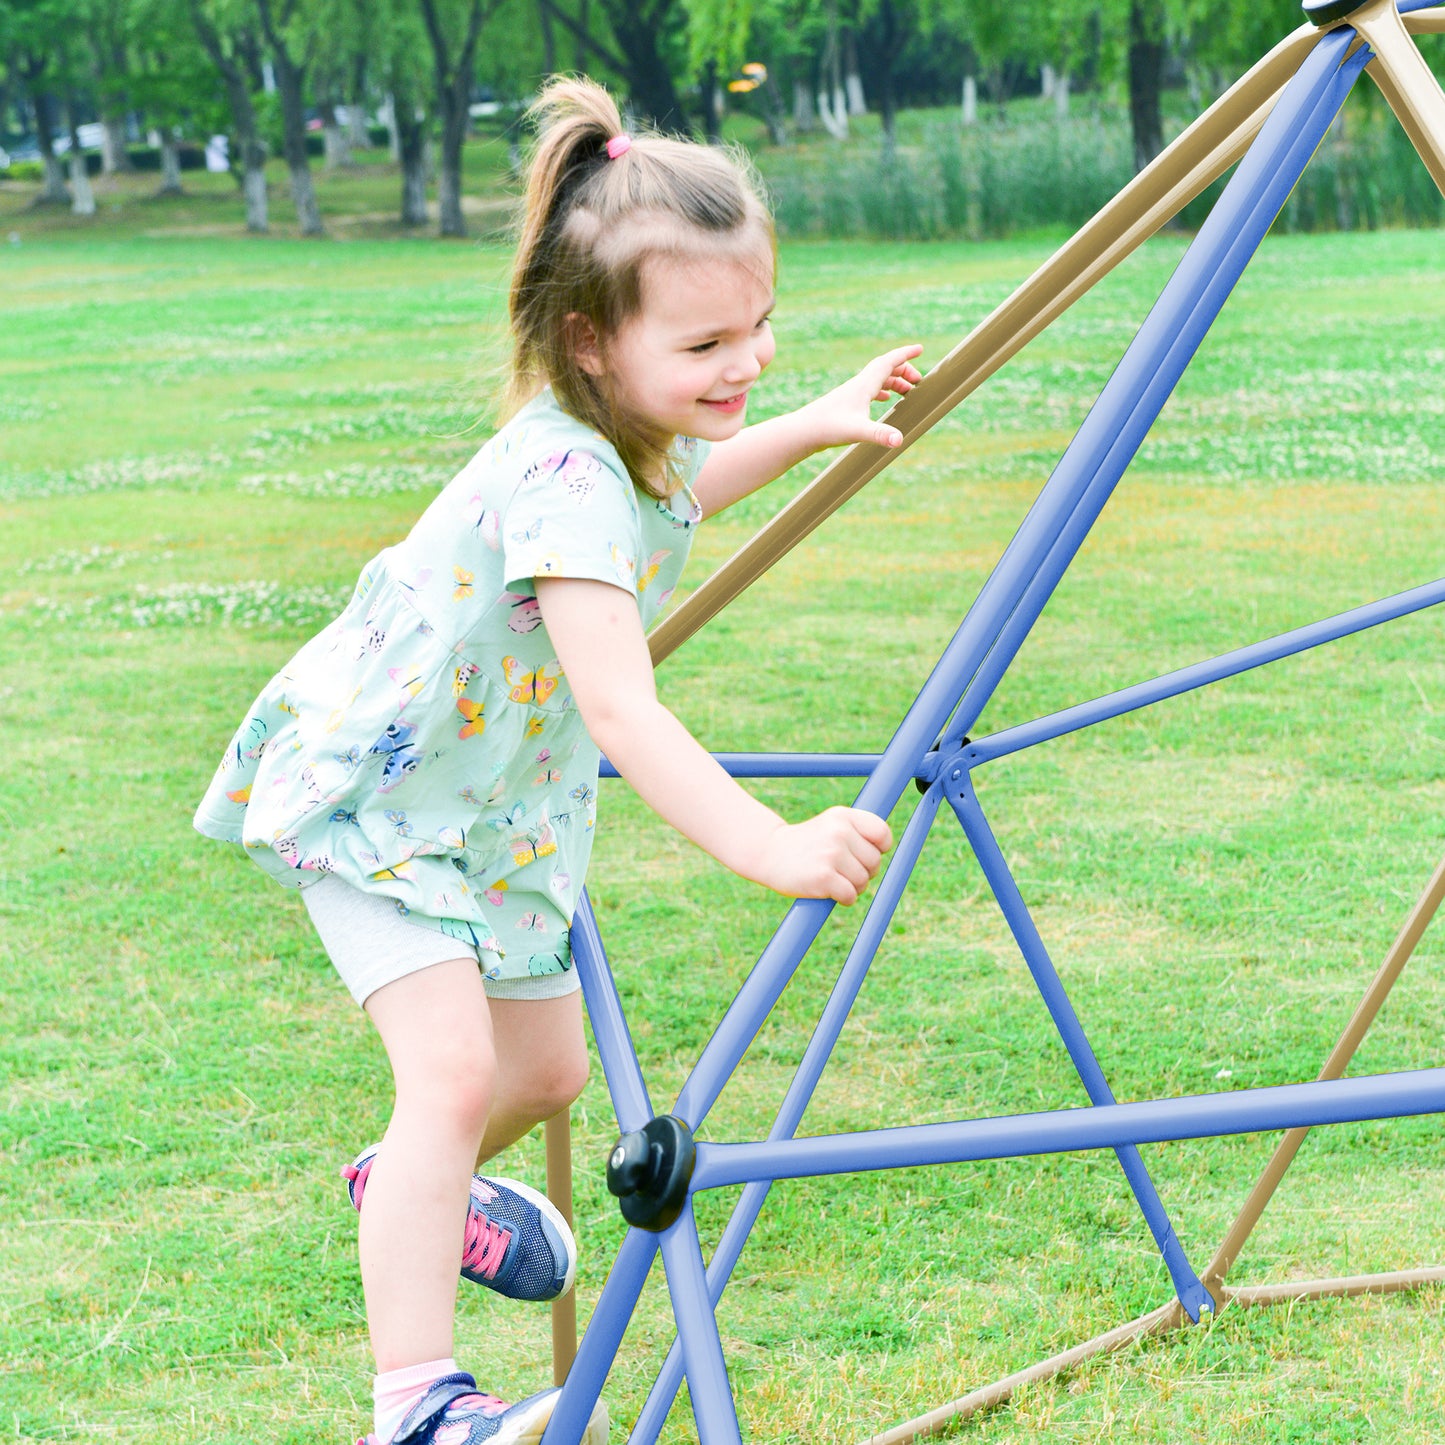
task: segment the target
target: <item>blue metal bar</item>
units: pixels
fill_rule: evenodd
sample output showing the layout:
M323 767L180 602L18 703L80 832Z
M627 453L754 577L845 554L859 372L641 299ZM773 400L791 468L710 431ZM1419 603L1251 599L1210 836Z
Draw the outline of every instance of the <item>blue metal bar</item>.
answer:
M684 1358L694 1417L701 1445L741 1445L741 1434L720 1339L704 1273L700 1244L690 1196L681 1215L661 1238L670 1294Z
M1287 86L1272 113L1136 335L974 605L991 617L993 630L939 751L951 752L970 731L1222 307L1371 55L1367 47L1346 58L1356 34L1348 30L1326 33Z
M570 931L573 958L621 1132L636 1131L655 1116L590 902L585 889L576 908Z
M580 1445L594 1406L601 1393L659 1248L660 1236L633 1228L627 1232L585 1332L540 1445Z
M971 742L965 754L971 767L1005 756L1332 641L1445 602L1445 579L1441 579L1195 664Z
M931 787L909 819L799 1065L768 1136L770 1140L791 1138L796 1132L908 884L943 798L940 789ZM743 1190L707 1268L707 1296L715 1307L721 1298L769 1191L769 1183L751 1183ZM682 1379L683 1367L679 1344L674 1342L629 1438L632 1445L653 1445L664 1425Z
M1130 1146L1445 1112L1445 1067L1203 1095L771 1142L699 1144L694 1191L731 1186L759 1179L779 1180Z
M962 825L1091 1102L1096 1105L1114 1104L1114 1096L981 808L968 776L960 771L960 776L944 783L946 794ZM1215 1304L1186 1257L1156 1189L1136 1148L1125 1146L1117 1151L1119 1162L1164 1260L1182 1307L1196 1323L1201 1309Z
M779 754L722 752L712 755L730 776L752 778L869 777L881 758L881 754L828 754L794 753ZM600 777L615 778L620 776L613 765L604 756L599 771Z

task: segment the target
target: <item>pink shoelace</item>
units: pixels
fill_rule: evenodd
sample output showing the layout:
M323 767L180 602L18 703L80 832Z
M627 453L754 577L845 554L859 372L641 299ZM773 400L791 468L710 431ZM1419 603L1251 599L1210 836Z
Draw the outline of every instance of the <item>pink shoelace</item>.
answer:
M462 1268L482 1275L488 1279L493 1278L503 1262L507 1248L512 1238L512 1231L475 1211L469 1211L465 1226Z

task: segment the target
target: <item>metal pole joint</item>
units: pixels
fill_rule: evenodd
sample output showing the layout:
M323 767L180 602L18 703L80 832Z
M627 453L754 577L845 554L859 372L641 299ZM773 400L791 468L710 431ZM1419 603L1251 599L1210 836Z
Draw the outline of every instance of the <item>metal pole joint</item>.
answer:
M642 1128L622 1135L609 1157L606 1173L607 1188L619 1201L620 1210L629 1224L649 1232L662 1233L678 1219L686 1202L696 1162L696 1146L690 1126L672 1114L652 1118Z

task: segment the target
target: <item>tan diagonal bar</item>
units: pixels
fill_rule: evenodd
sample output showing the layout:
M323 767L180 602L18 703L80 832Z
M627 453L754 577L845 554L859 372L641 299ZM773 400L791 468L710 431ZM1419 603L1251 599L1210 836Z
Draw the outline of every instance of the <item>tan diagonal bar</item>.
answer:
M859 1445L903 1445L939 1434L961 1420L1004 1403L1020 1388L1050 1379L1094 1357L1124 1348L1138 1339L1173 1327L1173 1307L1171 1303L1087 1341L999 1380L880 1434L869 1437Z
M1371 0L1347 20L1375 51L1375 56L1366 71L1380 88L1440 190L1445 194L1445 94L1408 33L1407 25L1394 6L1394 0ZM1428 18L1445 24L1440 15L1428 12L1413 18L1422 21Z
M659 662L740 594L1031 340L1243 155L1272 108L1282 88L1317 41L1320 31L1306 24L1275 47L935 367L887 416L904 436L900 449L858 444L848 449L652 631L650 639L653 661Z
M1341 1078L1445 896L1445 860L1442 860L1405 922L1370 985L1320 1071L1319 1080ZM1203 1275L1204 1286L1217 1298L1221 1284L1269 1202L1308 1132L1305 1127L1287 1131Z

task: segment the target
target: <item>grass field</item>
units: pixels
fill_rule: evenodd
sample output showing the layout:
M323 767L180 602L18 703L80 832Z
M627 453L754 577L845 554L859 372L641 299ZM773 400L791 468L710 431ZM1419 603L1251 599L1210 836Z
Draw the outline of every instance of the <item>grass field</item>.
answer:
M0 1439L349 1442L368 1422L370 1378L350 1212L336 1169L383 1127L389 1095L381 1050L319 953L298 906L242 858L191 833L189 816L231 728L260 684L343 598L364 560L400 533L485 434L507 263L501 248L363 238L336 245L36 226L14 218L20 243L0 246L0 714L10 746L0 796ZM1022 755L983 773L982 799L1119 1098L1204 1092L1311 1078L1443 849L1445 678L1438 617L1427 613ZM1270 241L982 720L989 731L1435 577L1445 510L1445 308L1436 234L1383 233ZM1167 1300L1168 1282L1112 1157L1079 1155L777 1185L720 1315L749 1439L843 1443L864 1437ZM664 667L664 695L711 747L876 750L884 744L1186 243L1169 236L1148 246ZM1101 1360L958 1429L963 1441L1437 1442L1445 1437L1445 1312L1440 1292L1240 1311ZM1085 1099L956 827L944 816L805 1124L806 1133L1076 1105ZM608 784L591 888L655 1101L668 1102L783 908L666 832L620 784ZM776 367L761 392L763 412L792 406L893 340L921 339L933 363L1046 255L1048 238L1010 244L783 248ZM1440 1262L1445 1185L1438 1118L1316 1130L1234 1273L1252 1283ZM837 917L712 1115L711 1138L764 1134L849 939ZM1248 1136L1144 1151L1186 1251L1201 1269L1274 1143ZM1445 992L1440 938L1429 934L1360 1056L1359 1072L1436 1065ZM600 1076L575 1110L582 1313L592 1308L622 1231L600 1171L615 1131ZM546 1382L547 1320L473 1296L463 1302L458 1355L491 1389L522 1393ZM651 1290L607 1395L617 1421L635 1415L667 1331L663 1296ZM793 477L702 530L692 581L736 547L802 479ZM852 795L845 783L759 785L791 814ZM541 1141L528 1141L508 1167L539 1181ZM731 1200L700 1201L705 1232ZM666 1439L696 1438L681 1408Z

